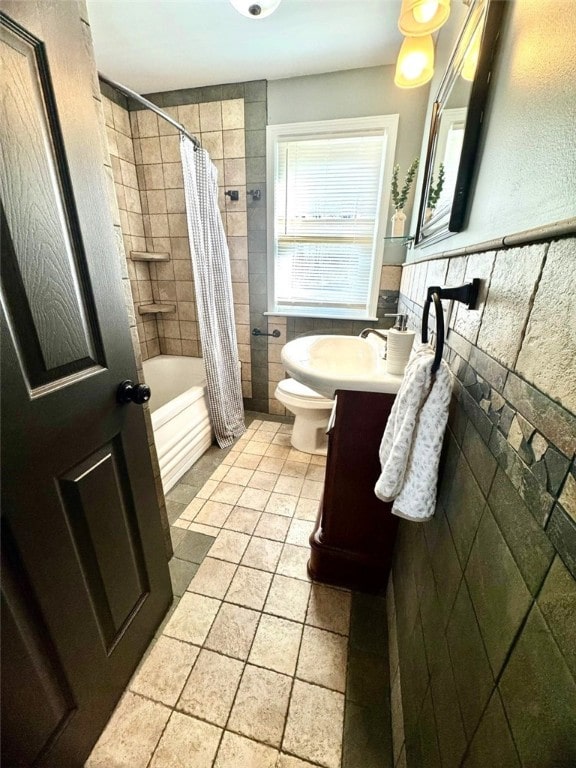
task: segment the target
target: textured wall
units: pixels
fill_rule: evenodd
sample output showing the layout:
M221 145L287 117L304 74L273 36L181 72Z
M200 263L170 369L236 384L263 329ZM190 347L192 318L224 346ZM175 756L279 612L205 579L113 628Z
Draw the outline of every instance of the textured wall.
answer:
M571 0L560 0L543 4L540 0L516 0L509 5L484 120L484 132L477 162L477 170L471 193L470 217L465 229L433 246L416 249L409 254L410 260L576 217L576 77L576 18ZM450 21L439 33L436 74L432 83L426 125L445 65L466 12L465 6L454 3ZM422 157L426 156L427 128L422 145Z
M576 337L573 332L574 314L569 298L576 292L576 239L568 238L524 247L417 263L404 268L399 306L409 312L413 327L419 328L425 287L432 284L455 284L478 276L484 280L479 309L470 312L459 305L451 320L445 355L455 376L455 387L441 470L437 511L431 522L421 525L401 521L388 597L395 765L414 767L433 766L566 768L576 764L576 471ZM542 314L552 318L543 331Z

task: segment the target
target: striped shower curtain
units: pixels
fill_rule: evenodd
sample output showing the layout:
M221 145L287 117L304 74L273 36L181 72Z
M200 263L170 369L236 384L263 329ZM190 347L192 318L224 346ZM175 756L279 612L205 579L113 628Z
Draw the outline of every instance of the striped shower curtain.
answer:
M245 431L244 416L237 346L228 248L218 205L217 171L206 150L196 148L187 137L181 136L181 148L187 216L193 267L198 320L203 357L205 362L210 413L217 442L221 448L227 447Z

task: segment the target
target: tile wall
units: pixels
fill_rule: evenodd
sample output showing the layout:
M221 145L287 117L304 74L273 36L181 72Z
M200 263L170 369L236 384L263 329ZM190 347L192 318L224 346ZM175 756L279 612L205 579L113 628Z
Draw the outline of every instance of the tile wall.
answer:
M401 521L388 596L395 766L491 767L576 765L576 469L574 459L576 444L576 269L576 238L566 239L418 263L404 267L399 307L410 314L412 327L419 328L425 287L434 284L455 285L478 276L484 281L478 310L470 311L459 305L452 317L445 356L455 376L455 390L444 448L436 515L423 526Z
M250 82L149 94L148 98L177 119L199 136L218 168L220 183L220 204L227 233L230 253L239 353L242 364L242 384L245 403L249 409L267 411L267 396L259 396L266 388L266 363L259 354L261 340L251 336L251 328L258 327L266 331L266 323L263 313L266 308L266 234L266 182L265 159L266 81ZM239 191L239 199L236 203L224 196L224 191L229 189ZM247 192L252 189L261 191L261 200L254 200ZM156 224L163 226L163 219L155 219ZM161 130L170 131L169 125ZM145 163L153 167L158 163ZM143 186L150 183L143 179Z
M120 145L122 156L131 157L126 142L122 139L118 140L119 136L128 137L125 119L121 111L104 96L100 92L92 45L92 41L86 8L80 3L81 16L85 32L86 48L90 55L93 73L93 92L95 108L97 112L104 171L108 180L108 196L118 248L118 255L122 276L136 365L139 379L143 381L140 335L137 328L137 316L134 308L133 287L136 276L130 273L130 261L126 259L126 246L133 242L132 236L124 233L131 228L127 213L137 214L137 211L128 211L127 207L120 208L119 203L125 204L126 196L125 189L135 189L129 185L133 182L133 161L121 159L118 149ZM154 441L149 404L142 405L145 422L150 456L154 477L159 514L163 530L167 559L171 559L173 552L168 517L156 449ZM118 193L121 186L124 196ZM131 200L135 198L128 193ZM112 147L116 153L111 152Z
M127 255L133 250L170 254L170 261L154 263L135 262L127 258L142 359L162 354L200 356L201 352L185 208L182 168L177 130L150 110L129 111L123 107L122 97L105 89L111 98L103 97L106 111L108 138ZM198 102L194 93L189 102L165 107L166 112L197 137L208 151L218 171L219 185L219 205L229 245L239 354L242 365L243 395L251 397L251 380L248 288L246 170L243 98ZM139 305L151 303L173 303L177 310L161 315L139 314ZM233 201L224 194L226 188L239 190L239 201Z

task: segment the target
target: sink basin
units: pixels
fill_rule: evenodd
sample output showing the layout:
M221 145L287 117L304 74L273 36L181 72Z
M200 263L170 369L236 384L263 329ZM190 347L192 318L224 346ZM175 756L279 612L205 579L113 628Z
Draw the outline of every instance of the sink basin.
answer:
M289 342L282 349L281 358L285 369L293 378L328 398L333 398L337 389L380 392L394 394L398 392L403 377L386 373L386 363L378 356L376 348L369 340L354 336L330 335L305 336Z

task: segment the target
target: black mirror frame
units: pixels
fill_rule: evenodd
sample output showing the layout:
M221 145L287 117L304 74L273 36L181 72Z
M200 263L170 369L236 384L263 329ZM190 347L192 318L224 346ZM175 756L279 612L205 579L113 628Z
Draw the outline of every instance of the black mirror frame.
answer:
M485 121L485 108L504 16L509 0L474 0L460 34L441 83L433 106L427 150L423 184L421 190L415 244L432 244L462 230L468 213L468 205L482 127ZM486 6L478 66L472 84L454 195L450 213L435 222L433 215L429 222L425 221L428 192L432 179L436 147L442 107L458 74L456 64L461 54L460 47L466 35L467 28L482 5ZM434 229L428 235L425 231L431 224Z

